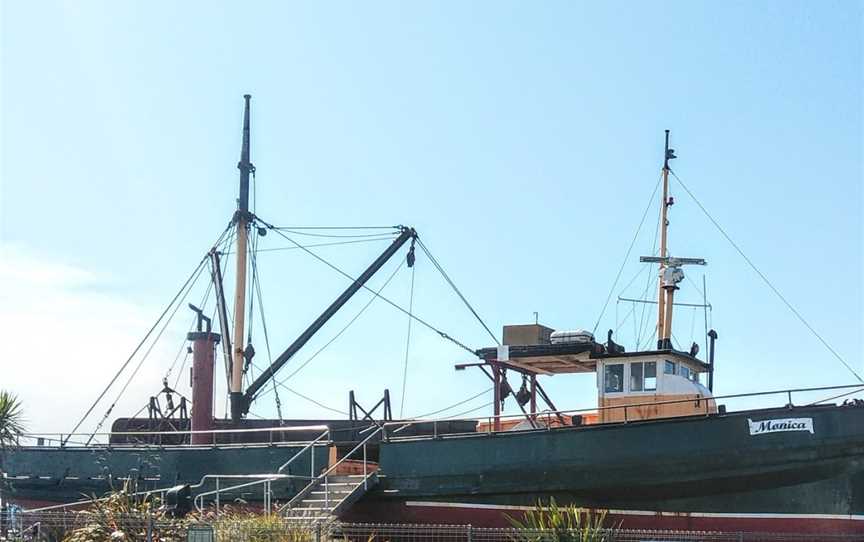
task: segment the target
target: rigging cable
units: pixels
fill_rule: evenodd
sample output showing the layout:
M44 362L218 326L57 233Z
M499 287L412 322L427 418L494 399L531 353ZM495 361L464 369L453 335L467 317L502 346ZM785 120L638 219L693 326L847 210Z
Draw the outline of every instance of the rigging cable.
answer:
M496 344L501 345L499 340L482 319L456 286L422 241L419 237L417 241L420 247L446 281L470 311L484 328Z
M637 240L643 224L651 207L662 179L662 173L655 186L645 210L630 244L611 288L607 296L602 309L592 330L593 335L596 331L608 306L610 300L614 292L623 271L630 256L630 254Z
M407 324L407 333L405 351L400 407L400 418L403 418L407 384L407 380L409 357L409 353L413 320L408 317ZM411 268L410 290L409 301L409 312L413 312L415 276L416 265Z
M357 239L379 237L391 235L395 237L399 232L397 229L395 232L387 233L359 234L348 235L338 234L340 235L329 234L313 233L290 229L284 228L278 228L279 231L300 235L323 238L340 238Z
M67 440L76 432L106 394L129 364L165 316L193 279L196 277L206 261L206 257L200 261L198 265L171 301L138 344L116 374L112 378L108 384L74 427L67 437Z
M294 376L341 336L363 313L378 297L372 296L368 301L341 330L334 335L334 336L284 379L276 383L283 385ZM378 294L383 291L401 269L404 264L404 260L395 268L393 272L378 290ZM267 394L270 390L263 390L255 399Z
M864 383L864 380L814 328L809 323L793 306L745 254L695 196L681 179L674 172L670 170L671 173L706 216L751 268L798 319L823 345L826 349L852 373L858 381Z
M272 356L267 325L266 324L265 313L263 305L263 297L261 292L260 279L258 274L257 257L257 253L258 249L257 242L258 237L256 235L255 250L252 254L252 260L253 282L258 299L258 306L268 359L268 364L272 364ZM278 418L281 424L283 420L281 400L276 386L275 371L271 375L271 380L273 387Z
M475 395L444 408L418 416L415 416L414 419L421 419L436 415L446 411L462 405L471 401L491 391L493 391L494 387L488 388Z
M447 418L448 419L453 419L457 420L466 415L486 408L493 405L494 401L487 403L478 407L465 411L456 414Z
M390 234L385 236L377 237L373 238L359 239L338 242L318 243L305 245L301 248L309 248L324 247L344 245L389 240L394 239ZM261 248L257 250L260 252L268 252L292 250L296 250L302 247L294 246L290 246L286 247L281 247ZM226 254L233 254L233 252L226 252Z
M361 287L370 292L399 311L409 316L422 325L440 336L474 355L476 355L472 349L443 331L438 329L419 317L412 314L398 304L376 292L366 284L361 284ZM293 239L266 222L257 217L254 218L286 239L300 248L305 252L326 265L343 276L356 283L357 279L314 252L304 247Z
M189 286L185 293L180 299L169 316L165 321L162 327L138 362L134 369L97 425L88 440L88 444L102 426L124 394L153 349L171 322L200 276L203 272L205 266L201 266L195 279ZM205 297L205 302L209 296L211 288L208 287Z

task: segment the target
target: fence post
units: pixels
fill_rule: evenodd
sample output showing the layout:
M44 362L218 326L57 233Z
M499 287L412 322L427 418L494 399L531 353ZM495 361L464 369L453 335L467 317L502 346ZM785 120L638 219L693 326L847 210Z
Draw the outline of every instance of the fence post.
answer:
M315 542L321 542L321 524L320 522L316 522L315 528L315 532L314 536Z
M473 542L473 533L472 526L473 525L469 524L466 527L466 542Z

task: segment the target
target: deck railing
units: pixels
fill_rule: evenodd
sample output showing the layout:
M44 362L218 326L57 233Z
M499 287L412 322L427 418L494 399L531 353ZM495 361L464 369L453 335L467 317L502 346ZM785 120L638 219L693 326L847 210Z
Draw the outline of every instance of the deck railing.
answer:
M655 407L659 405L668 405L693 403L702 410L701 416L713 415L712 406L716 409L717 401L724 400L756 397L785 396L787 401L781 408L792 408L796 406L812 406L832 400L864 392L864 383L846 385L788 389L723 395L719 396L701 396L694 394L688 398L590 408L550 411L545 411L534 414L506 414L481 417L424 419L408 420L388 422L384 424L384 439L389 440L410 440L444 438L471 435L482 435L506 431L493 429L495 421L526 420L533 426L524 430L549 430L555 421L566 415L570 416L582 414L617 411L622 413L623 421L593 422L584 426L591 426L615 424L625 424L637 421L679 418L692 415L675 415L671 416L633 419L627 413L642 407ZM438 422L467 421L486 422L486 431L477 431L469 433L451 433L441 434L438 430ZM796 394L822 392L846 390L844 393L801 405L795 405L792 398ZM434 427L431 435L398 436L400 432L411 426L431 423ZM543 425L537 428L538 423Z
M269 505L272 494L271 488L273 481L288 479L297 479L308 480L315 477L315 447L322 447L328 448L331 444L329 426L303 426L305 430L323 429L322 433L308 443L280 466L274 473L230 475L220 475L208 474L203 476L198 483L190 485L190 489L199 489L205 486L208 481L213 481L216 490L197 494L194 501L200 510L199 502L203 503L203 497L215 494L216 511L218 515L221 495L230 491L260 485L264 488L264 499L269 511ZM310 453L310 476L281 474L286 469L307 451ZM82 500L73 502L27 510L34 513L38 512L59 511L106 500L111 497ZM153 495L158 495L161 501L164 502L166 493L175 486L134 492L130 496L146 498ZM230 479L244 479L253 481L242 484L220 488L221 481ZM325 450L325 463L327 455ZM294 443L295 446L302 443Z
M152 447L157 448L207 448L218 447L222 448L260 446L294 446L308 442L276 439L277 435L283 436L290 433L314 431L329 428L324 425L309 425L305 426L282 426L240 429L156 431L118 431L95 433L62 433L58 432L34 433L25 433L18 437L18 446L25 447L100 448L110 449ZM183 443L179 444L161 444L161 437L189 436L202 434L215 436L212 443L200 444ZM238 443L219 443L215 437L219 435L242 435L252 433L267 434L269 438L265 441ZM111 436L141 438L143 442L128 442L110 443ZM107 443L92 442L101 436L108 439ZM49 443L58 443L54 447ZM28 445L28 441L36 443Z

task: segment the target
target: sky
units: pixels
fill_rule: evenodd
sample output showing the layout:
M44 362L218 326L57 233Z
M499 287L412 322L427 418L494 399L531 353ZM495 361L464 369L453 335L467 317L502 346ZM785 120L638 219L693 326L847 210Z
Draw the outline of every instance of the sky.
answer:
M616 340L632 351L653 321L620 297L638 297L653 290L653 272L637 259L652 252L660 198L651 198L662 165L663 131L670 128L676 174L761 272L851 367L864 377L864 101L864 4L857 2L374 2L77 2L11 0L0 3L0 223L0 386L21 396L30 431L69 431L96 399L227 224L236 205L243 94L252 94L252 160L256 167L255 213L279 226L411 226L495 334L506 324L540 322L557 329L617 329ZM855 378L785 306L673 178L669 244L672 255L706 258L708 267L687 269L679 300L700 304L703 274L718 340L716 394L855 383ZM453 371L471 355L416 323L407 342L407 317L379 300L285 384L331 409L346 410L349 389L368 407L390 389L396 415L418 416L455 404L490 387L480 371ZM266 324L274 358L347 286L346 279L299 250L258 254ZM135 414L166 377L181 393L190 394L182 346L192 313L181 306L106 419ZM474 349L493 342L422 253L417 255L413 308L417 315ZM596 404L595 381L589 374L542 379L559 408L589 408ZM385 248L384 241L315 248L316 253L355 276ZM361 292L278 375L284 379L343 329L371 298ZM676 312L675 335L682 347L704 340L704 312L682 308ZM336 415L305 398L281 389L282 416L299 418ZM411 271L401 268L382 294L407 308L411 294ZM140 355L119 378L81 428L93 430L119 393ZM487 393L440 415L491 413ZM258 366L268 361L260 316L252 324ZM257 416L276 416L272 392L252 405ZM378 289L402 262L394 258L369 285ZM274 234L260 240L262 249L290 245ZM185 301L201 300L208 284L201 279ZM224 413L224 381L217 379L217 411ZM599 317L623 261L610 303Z

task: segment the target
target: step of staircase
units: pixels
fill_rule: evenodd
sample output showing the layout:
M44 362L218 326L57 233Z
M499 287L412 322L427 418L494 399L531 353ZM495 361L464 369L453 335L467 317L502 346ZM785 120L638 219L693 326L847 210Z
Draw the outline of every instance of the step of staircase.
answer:
M313 487L309 489L302 499L285 512L285 518L294 521L310 520L317 521L334 518L341 510L350 505L364 494L366 489L377 484L377 474L371 472L368 477L361 474L340 475L328 476L326 480L318 480Z

